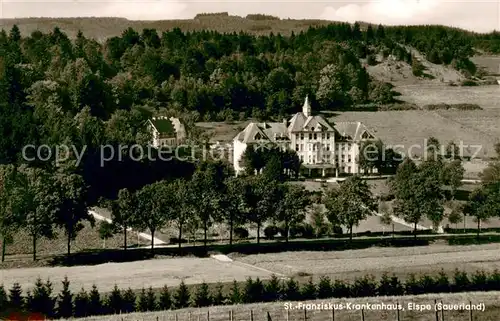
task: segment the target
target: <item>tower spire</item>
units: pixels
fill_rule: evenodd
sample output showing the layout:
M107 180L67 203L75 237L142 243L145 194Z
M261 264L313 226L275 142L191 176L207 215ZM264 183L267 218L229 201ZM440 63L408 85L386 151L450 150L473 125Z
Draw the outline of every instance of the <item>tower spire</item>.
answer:
M306 96L302 110L303 114L307 117L311 116L311 107L309 103L308 96L307 94Z

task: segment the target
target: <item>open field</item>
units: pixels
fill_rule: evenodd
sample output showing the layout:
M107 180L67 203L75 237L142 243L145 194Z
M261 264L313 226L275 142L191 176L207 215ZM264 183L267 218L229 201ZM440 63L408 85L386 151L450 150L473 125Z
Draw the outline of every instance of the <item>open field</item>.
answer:
M410 273L436 273L443 269L448 273L452 273L456 269L473 272L479 269L490 271L500 267L500 245L496 244L465 246L452 246L436 244L430 246L402 248L373 248L358 250L351 250L331 252L296 252L250 255L237 258L238 261L290 276L297 275L310 275L316 278L323 275L327 275L333 278L350 279L368 274L379 276L384 272L395 273L399 278L404 278Z
M71 38L75 38L78 30L82 30L85 36L94 38L101 41L114 36L120 36L125 29L131 27L137 30L141 31L145 28L152 28L157 29L160 33L175 28L179 28L184 31L207 30L211 30L228 33L243 31L255 34L268 34L272 32L275 34L289 35L293 30L296 34L301 31L305 31L311 26L319 26L331 24L335 22L324 20L295 20L291 19L281 20L250 20L239 16L217 17L212 16L195 19L148 21L144 21L128 20L124 18L34 18L0 19L0 29L10 30L14 24L17 24L23 36L28 36L35 30L39 30L43 32L50 32L57 26Z
M478 55L471 58L472 63L473 62L477 65L484 68L488 73L492 74L496 74L500 73L500 56L488 55Z
M290 320L299 321L304 320L304 310L300 309L292 302L292 307L297 307L297 309L287 311L284 307L284 302L275 302L229 306L222 306L199 309L192 308L173 311L168 311L144 313L136 313L125 315L90 317L78 320L93 321L182 321L194 320L207 321L230 321L230 314L232 310L233 321L250 321L251 310L254 321L268 321L267 312L271 317L271 321L281 321ZM434 300L441 301L445 304L475 304L484 303L485 311L473 311L473 321L497 321L500 314L500 306L498 302L499 292L471 292L469 293L420 295L416 296L388 297L378 297L355 299L338 299L307 301L300 303L307 304L326 305L330 303L338 305L343 304L400 304L404 309L399 312L401 321L426 321L435 320ZM365 321L388 321L397 320L397 312L388 310L364 311ZM336 309L335 314L335 321L356 321L361 320L361 310L342 310ZM306 310L307 321L332 321L332 310ZM443 311L446 321L469 321L470 311ZM432 310L422 311L409 311L409 303L424 305L430 304Z
M240 281L244 281L247 277L269 278L272 273L236 262L220 262L211 258L173 258L171 259L160 259L122 263L110 263L92 266L24 268L0 270L0 281L8 288L15 282L19 282L23 289L31 288L38 277L44 280L48 278L52 281L56 292L61 289L61 282L66 275L71 282L72 289L78 291L82 286L89 290L94 283L103 292L111 290L115 284L122 288L138 289L145 287L159 288L165 286L177 286L183 279L186 284L198 284L204 281L208 283Z

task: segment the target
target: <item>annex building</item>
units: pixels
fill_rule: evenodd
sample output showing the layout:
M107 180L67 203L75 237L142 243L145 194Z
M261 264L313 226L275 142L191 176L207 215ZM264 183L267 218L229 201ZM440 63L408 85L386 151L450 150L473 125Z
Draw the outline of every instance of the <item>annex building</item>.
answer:
M245 129L236 135L233 140L233 164L236 174L244 170L240 163L245 150L250 146L271 144L296 151L304 168L323 176L338 176L344 174L352 174L361 172L357 162L361 143L366 140L372 140L376 137L360 122L340 122L330 123L321 115L313 115L307 96L301 111L294 115L291 119L276 123L272 122L257 123L253 122L247 125Z

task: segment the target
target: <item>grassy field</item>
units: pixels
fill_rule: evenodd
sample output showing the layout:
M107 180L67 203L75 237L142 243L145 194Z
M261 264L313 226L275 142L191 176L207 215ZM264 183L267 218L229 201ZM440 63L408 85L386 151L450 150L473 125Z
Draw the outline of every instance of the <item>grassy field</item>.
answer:
M410 273L437 273L442 269L446 272L451 274L456 268L472 272L478 269L484 269L490 271L500 267L500 245L494 244L467 246L452 246L435 244L430 246L422 247L398 248L373 248L358 250L351 250L331 252L294 252L252 255L239 258L236 260L272 271L290 276L301 276L306 275L316 277L327 275L333 278L348 279L352 280L356 277L368 274L379 276L385 272L394 273L403 279Z
M164 285L177 286L183 279L186 284L198 284L204 281L208 283L239 281L244 281L246 277L256 277L267 278L273 273L237 262L231 263L220 262L211 258L186 258L160 259L122 263L110 263L92 266L23 268L0 270L0 278L5 286L9 287L15 282L19 282L24 289L31 288L37 277L44 279L49 278L54 284L55 291L59 291L61 287L61 280L68 276L73 290L78 290L82 287L88 289L94 284L98 285L100 291L108 291L116 284L121 288L129 288L138 289L145 287L159 288Z
M333 23L332 21L320 20L294 20L290 19L282 20L252 20L237 16L214 16L195 19L150 21L134 21L123 18L34 18L0 19L0 28L8 30L15 24L18 25L23 35L28 35L35 30L40 30L43 32L51 32L56 25L63 31L67 33L69 37L74 38L80 29L86 36L101 40L111 37L121 35L122 32L129 27L139 30L146 28L154 28L161 32L173 29L177 27L184 31L207 30L214 30L220 32L233 32L243 31L255 34L281 33L283 35L289 35L293 31L296 33L307 30L310 26L318 26L327 25Z
M268 321L268 312L272 321L281 321L290 320L299 321L304 320L304 313L309 321L332 321L332 310L307 310L305 314L301 307L291 302L292 310L286 310L283 302L242 305L213 307L200 309L186 309L174 311L170 311L143 313L135 313L126 315L91 317L79 320L92 321L190 321L196 320L205 321L230 321L230 314L234 315L232 321L250 321L252 312L254 321ZM345 305L349 303L356 304L400 304L404 310L400 310L400 321L426 321L435 320L434 300L441 301L445 304L477 304L484 303L485 311L473 311L473 321L497 321L500 313L500 306L498 302L499 292L475 293L470 293L422 295L416 296L390 297L377 297L357 299L341 299L306 301L301 304L315 304L317 308L328 303ZM397 312L388 310L364 311L365 321L388 321L397 320ZM345 310L335 310L335 321L361 321L361 310ZM443 311L446 321L469 321L469 311ZM421 311L409 311L409 303L421 305L431 305L431 310Z

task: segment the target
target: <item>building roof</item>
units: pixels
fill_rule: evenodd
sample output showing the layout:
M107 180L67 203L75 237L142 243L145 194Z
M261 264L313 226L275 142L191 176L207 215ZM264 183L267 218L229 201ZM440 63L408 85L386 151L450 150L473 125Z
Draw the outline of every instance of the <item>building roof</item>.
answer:
M364 124L358 121L359 122L336 122L335 127L338 132L343 139L348 140L358 141L362 139L373 139L374 135L368 129Z
M168 117L161 116L159 117L153 117L150 121L151 125L163 136L174 135L179 132L184 130L184 126L181 122L180 119L172 117L168 118Z
M253 143L258 142L264 140L273 142L283 140L289 140L287 133L287 126L283 123L270 123L267 122L263 123L252 123L248 124L246 128L238 134L235 138L237 140L244 143Z

